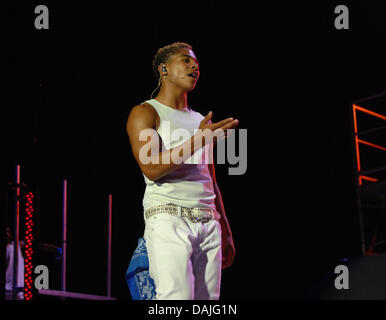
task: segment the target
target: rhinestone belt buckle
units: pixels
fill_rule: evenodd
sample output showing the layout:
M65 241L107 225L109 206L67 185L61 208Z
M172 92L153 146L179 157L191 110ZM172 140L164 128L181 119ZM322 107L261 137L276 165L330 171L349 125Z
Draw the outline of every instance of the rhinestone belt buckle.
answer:
M205 223L211 220L211 215L207 213L205 213L201 214L200 210L197 208L191 208L189 209L187 214L190 221L195 222L200 222Z

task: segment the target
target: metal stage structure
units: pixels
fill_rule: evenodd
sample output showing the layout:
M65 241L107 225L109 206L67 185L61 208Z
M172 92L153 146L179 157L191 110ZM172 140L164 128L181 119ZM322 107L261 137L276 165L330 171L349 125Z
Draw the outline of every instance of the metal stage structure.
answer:
M363 256L386 251L380 247L386 243L386 178L386 91L379 94L357 100L352 103L353 127L353 134L355 154L357 204L359 215L362 249Z
M24 263L24 300L30 300L48 296L55 297L76 299L97 300L117 300L111 294L111 253L112 231L112 195L108 193L107 220L107 247L106 258L107 270L106 279L107 291L105 296L66 291L67 276L67 235L68 229L67 220L68 198L68 181L63 179L62 192L62 223L61 246L62 253L60 271L60 290L40 289L35 289L32 277L35 265L34 264L37 248L35 235L36 223L36 201L37 195L35 191L28 189L26 185L21 182L20 166L19 163L16 167L15 181L12 184L14 196L12 201L14 202L13 219L14 255L13 275L17 275L18 267L19 263ZM21 291L17 284L17 277L13 276L13 299L17 299L17 293ZM19 261L20 241L24 241L24 261ZM22 226L24 231L24 236L20 231ZM23 220L23 225L20 224Z

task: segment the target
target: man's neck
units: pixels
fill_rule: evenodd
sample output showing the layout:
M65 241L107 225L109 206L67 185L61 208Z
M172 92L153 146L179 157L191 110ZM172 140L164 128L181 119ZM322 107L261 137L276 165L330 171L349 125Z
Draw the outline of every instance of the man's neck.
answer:
M173 94L169 92L169 93L162 90L161 89L160 93L154 98L163 104L168 106L182 111L186 111L188 110L187 103L187 94L186 92L179 94Z

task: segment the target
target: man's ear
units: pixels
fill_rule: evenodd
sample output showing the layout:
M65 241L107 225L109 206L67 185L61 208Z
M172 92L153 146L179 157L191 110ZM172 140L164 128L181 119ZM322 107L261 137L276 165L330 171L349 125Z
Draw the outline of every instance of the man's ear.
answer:
M158 70L160 74L160 76L166 76L167 74L167 69L165 64L163 63L162 63L158 66Z

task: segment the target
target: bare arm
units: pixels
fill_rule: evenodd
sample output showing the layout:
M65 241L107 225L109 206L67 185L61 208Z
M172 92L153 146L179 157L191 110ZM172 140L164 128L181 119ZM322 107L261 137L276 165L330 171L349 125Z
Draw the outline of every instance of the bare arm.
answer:
M217 184L215 172L215 165L213 161L208 167L212 177L213 184L215 195L216 193L215 203L217 211L222 215L219 221L221 226L222 234L222 257L223 255L222 267L223 269L229 267L233 264L235 253L235 249L234 245L232 232L227 218L223 202L221 192Z
M130 112L127 123L126 128L130 141L133 154L141 170L148 179L154 181L166 175L180 166L184 162L176 163L172 160L173 153L181 157L183 156L184 148L187 148L192 154L194 151L194 136L182 144L174 148L163 151L161 149L162 142L160 137L155 129L155 117L154 113L150 108L143 105L137 105ZM147 136L147 140L143 141L143 136ZM141 131L143 135L141 138Z
M126 128L130 141L133 154L144 175L150 180L154 181L168 174L180 166L186 160L198 150L206 143L205 137L199 131L189 139L177 147L167 150L161 151L161 139L155 129L155 115L148 105L137 105L131 111L128 118ZM200 129L210 129L210 131L218 129L224 130L235 127L238 121L231 118L212 124L208 123L213 114L209 113L202 121L200 125ZM181 160L177 162L175 160L177 156ZM147 137L146 141L143 137Z

